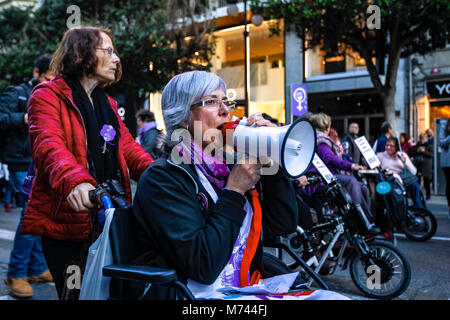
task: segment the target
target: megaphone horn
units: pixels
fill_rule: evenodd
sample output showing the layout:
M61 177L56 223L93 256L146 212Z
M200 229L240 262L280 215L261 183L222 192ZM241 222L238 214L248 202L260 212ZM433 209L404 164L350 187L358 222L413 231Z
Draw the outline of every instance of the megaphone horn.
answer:
M290 178L297 178L307 171L311 164L314 156L316 144L316 134L314 128L308 120L300 119L292 124L280 127L261 127L247 126L245 120L240 122L236 121L225 124L221 131L225 138L227 130L233 129L233 142L236 152L246 154L258 158L269 158L282 167Z

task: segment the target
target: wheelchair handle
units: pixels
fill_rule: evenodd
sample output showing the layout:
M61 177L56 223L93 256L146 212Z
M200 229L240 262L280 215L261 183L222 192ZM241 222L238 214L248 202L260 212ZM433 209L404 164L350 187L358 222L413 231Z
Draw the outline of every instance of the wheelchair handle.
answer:
M110 209L114 208L114 206L110 197L108 193L101 187L97 187L96 189L89 191L89 200L93 203L98 205L99 204L103 205L104 209Z

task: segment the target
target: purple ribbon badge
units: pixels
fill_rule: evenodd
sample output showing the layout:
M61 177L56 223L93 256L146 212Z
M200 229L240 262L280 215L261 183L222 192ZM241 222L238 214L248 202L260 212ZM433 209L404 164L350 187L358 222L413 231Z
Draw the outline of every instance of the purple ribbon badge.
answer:
M116 134L115 130L114 130L113 126L104 124L100 132L101 135L105 142L103 146L103 150L102 153L104 153L106 152L107 144L113 145L115 145L109 142L112 141L113 141Z

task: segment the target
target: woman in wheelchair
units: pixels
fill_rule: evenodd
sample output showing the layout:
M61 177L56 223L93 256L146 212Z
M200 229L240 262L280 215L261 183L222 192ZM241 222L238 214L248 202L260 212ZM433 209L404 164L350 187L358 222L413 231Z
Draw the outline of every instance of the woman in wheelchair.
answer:
M345 174L347 172L356 171L364 168L365 167L342 159L341 154L338 147L329 136L331 128L331 117L323 113L319 113L311 116L311 121L316 129L317 135L317 154L321 159L330 171L337 179L341 183L342 183L350 195L353 201L362 205L368 210L370 207L370 200L369 191L367 187L353 176Z
M395 177L403 184L407 192L408 196L412 198L415 206L423 208L425 207L421 199L421 188L417 178L415 177L417 170L407 154L399 151L399 140L395 137L389 137L386 143L385 151L377 154L378 159L380 160L382 169L389 169L393 172Z
M180 280L186 284L196 298L224 298L223 289L227 287L243 287L255 285L262 279L282 274L288 274L288 289L303 281L280 261L264 254L261 239L294 232L296 228L298 215L293 187L289 180L280 169L276 175L261 176L261 164L249 160L228 166L222 153L211 147L220 140L221 130L225 123L230 121L230 111L234 109L235 103L227 99L225 82L216 75L202 71L191 71L176 76L169 81L162 94L162 110L167 131L166 154L151 165L139 180L132 211L139 226L137 231L140 244L140 255L133 263L175 269ZM147 291L146 299L176 298L176 291L155 285ZM248 125L273 126L258 113L249 117ZM336 294L337 298L345 298Z

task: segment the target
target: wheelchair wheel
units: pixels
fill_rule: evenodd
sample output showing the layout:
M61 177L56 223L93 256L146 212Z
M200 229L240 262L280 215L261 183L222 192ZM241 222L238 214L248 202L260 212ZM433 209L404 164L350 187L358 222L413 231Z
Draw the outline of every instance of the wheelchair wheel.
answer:
M353 281L357 287L369 297L379 299L390 299L400 296L407 288L411 279L411 272L409 263L403 253L395 246L388 242L376 240L366 244L369 246L372 260L376 266L371 265L363 259L360 255L354 254L350 261L350 274Z
M436 232L437 228L437 221L433 214L429 211L425 209L419 207L409 206L408 209L408 218L401 223L401 229L408 239L415 241L425 241L433 237Z

